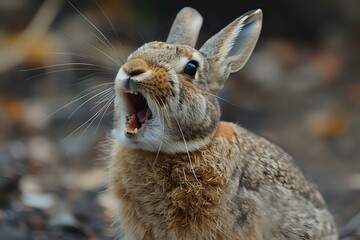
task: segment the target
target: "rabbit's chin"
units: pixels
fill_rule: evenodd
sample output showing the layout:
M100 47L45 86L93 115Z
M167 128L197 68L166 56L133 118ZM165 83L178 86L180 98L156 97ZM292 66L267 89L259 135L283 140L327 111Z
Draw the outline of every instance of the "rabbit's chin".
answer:
M126 147L133 149L140 149L148 151L158 151L161 147L164 141L165 141L164 137L163 126L161 122L155 117L149 122L145 124L147 125L141 127L136 134L132 135L127 132L129 132L127 124L120 124L123 126L120 126L117 138L120 143Z
M148 123L145 129L135 135L131 135L127 134L126 126L127 126L125 121L119 123L120 125L115 133L116 134L115 138L119 144L127 148L132 149L138 149L155 153L160 152L171 154L192 152L202 148L206 146L211 140L210 136L203 139L187 141L174 141L173 139L166 130L163 123L157 116L153 116L152 120L148 122Z

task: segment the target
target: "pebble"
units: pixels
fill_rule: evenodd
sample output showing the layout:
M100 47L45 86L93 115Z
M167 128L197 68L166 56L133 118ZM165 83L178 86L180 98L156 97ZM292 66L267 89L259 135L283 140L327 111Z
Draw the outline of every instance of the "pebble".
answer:
M26 192L24 192L21 197L22 201L26 206L39 209L49 209L55 206L55 199L53 195L48 193L27 192Z

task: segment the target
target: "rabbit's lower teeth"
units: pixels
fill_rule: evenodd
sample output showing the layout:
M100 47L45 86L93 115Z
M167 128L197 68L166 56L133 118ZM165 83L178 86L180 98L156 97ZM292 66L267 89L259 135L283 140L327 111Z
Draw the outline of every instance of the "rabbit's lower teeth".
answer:
M132 130L130 129L126 129L126 133L132 135L136 135L138 132L138 128L136 128Z
M137 94L136 95L125 91L125 95L127 100L129 114L126 118L126 122L127 126L126 125L125 133L129 135L137 135L141 129L143 132L148 122L151 119L152 113L148 106L146 99L143 95L139 93Z
M136 135L138 133L138 129L141 128L141 124L140 124L136 115L134 114L133 114L129 117L127 117L127 128L125 130L126 133L132 135Z

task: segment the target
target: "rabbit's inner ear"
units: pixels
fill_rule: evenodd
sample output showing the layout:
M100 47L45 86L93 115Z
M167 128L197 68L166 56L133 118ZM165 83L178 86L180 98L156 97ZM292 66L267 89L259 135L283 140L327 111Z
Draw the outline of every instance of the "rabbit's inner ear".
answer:
M246 19L243 23L239 32L234 40L233 44L229 52L226 57L226 62L230 64L231 70L229 71L234 72L239 71L245 64L248 60L255 46L259 36L261 29L261 21L257 21L257 19L253 19L250 17Z
M170 32L166 41L167 43L184 45L188 45L194 47L196 43L203 20L202 16L194 9L189 7L185 7L178 13L171 28Z
M203 53L206 56L210 58L210 64L211 72L210 76L213 76L214 79L209 79L210 83L210 88L215 91L220 90L230 73L238 71L243 67L248 60L255 46L261 31L262 21L262 12L259 8L258 10L249 12L238 18L211 38L203 45L199 51Z

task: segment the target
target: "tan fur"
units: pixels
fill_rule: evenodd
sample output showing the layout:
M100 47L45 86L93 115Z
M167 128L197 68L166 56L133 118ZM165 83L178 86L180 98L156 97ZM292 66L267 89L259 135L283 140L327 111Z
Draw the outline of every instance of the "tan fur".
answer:
M217 132L216 136L221 136L227 139L231 139L234 135L234 131L231 125L228 124L223 122L222 125L221 123Z
M172 88L171 83L169 80L170 78L167 72L162 68L156 68L152 70L154 71L153 77L139 83L140 86L146 91L152 94L152 96L156 96L156 98L161 99L160 103L164 102L164 101L167 97L171 95L172 91Z
M160 67L154 66L149 66L145 61L141 59L136 58L129 61L122 66L123 70L131 75L136 73L136 75L150 71L152 76L136 83L143 89L143 90L151 95L154 99L159 100L159 103L163 103L167 97L172 94L172 87L169 75L165 69Z
M123 71L130 73L132 76L134 73L138 73L136 74L147 72L145 71L150 70L146 62L142 59L134 59L132 60L127 62L121 67L125 70Z
M193 83L190 82L192 81L187 78L181 81L181 82L184 88L186 88L188 93L190 94L194 94L198 91L196 87Z
M306 204L308 208L321 207L317 210L327 218L332 218L324 208L323 200L311 183L309 183L292 163L290 156L264 139L260 138L233 124L227 123L221 123L219 129L208 148L189 153L191 161L186 153L173 155L161 153L156 159L156 153L125 149L120 145L115 145L113 151L113 161L110 168L112 181L112 190L121 203L122 209L120 215L124 229L136 229L130 232L131 239L142 239L142 235L148 235L148 239L286 239L285 235L273 235L269 229L277 228L281 221L280 217L276 220L274 209L269 209L271 199L257 195L256 192L263 188L264 193L270 189L288 189L290 195L298 196L299 206ZM320 228L299 222L299 235L307 233L316 237L307 239L321 239L322 234L326 233L326 223ZM291 208L283 205L290 210L285 215L303 214L303 209ZM241 174L241 184L232 177ZM252 234L255 238L246 238ZM283 197L279 196L281 202Z
M241 68L249 57L260 33L262 12L258 10L246 14L234 21L205 43L203 47L198 51L188 45L179 45L160 42L153 42L145 44L129 56L128 60L120 70L115 81L116 94L115 105L115 126L112 138L109 188L116 203L115 215L125 239L235 239L250 240L301 239L316 240L325 239L330 240L337 239L337 232L333 218L326 208L326 204L314 185L308 181L294 164L292 158L280 148L261 137L254 135L236 124L220 122L220 108L215 94L221 89L230 73ZM135 91L143 95L152 113L152 117L143 133L135 136L127 137L124 133L126 110L126 101L123 91ZM186 26L175 23L176 31L171 31L171 42L181 42L185 40L178 33L187 30ZM195 76L189 76L184 70L189 61L196 61L198 65ZM187 8L175 22L185 18L185 13L194 12Z

